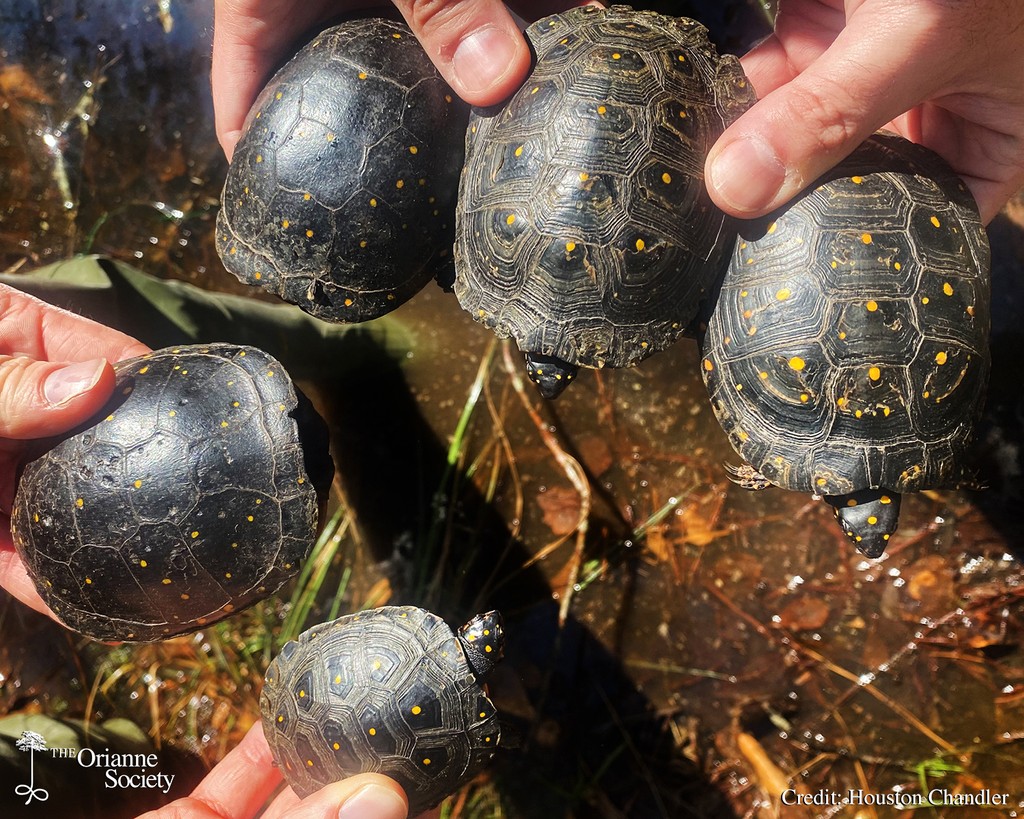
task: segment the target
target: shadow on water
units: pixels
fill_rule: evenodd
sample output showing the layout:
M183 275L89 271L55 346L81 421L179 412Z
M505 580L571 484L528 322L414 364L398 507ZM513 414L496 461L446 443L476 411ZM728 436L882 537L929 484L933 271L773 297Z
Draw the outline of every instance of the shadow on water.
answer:
M429 603L453 622L486 605L498 605L508 617L509 649L492 682L493 695L509 722L510 748L487 777L456 799L458 817L513 816L646 817L774 815L782 782L814 789L916 790L922 784L1009 792L1019 780L1024 722L1024 631L1019 564L1006 555L1020 545L1021 439L1020 291L1023 223L1012 209L994 223L995 361L979 476L987 491L919 494L905 499L901 529L884 561L867 562L854 553L822 504L781 490L747 494L729 483L720 465L736 459L712 416L689 339L630 371L586 373L554 405L517 390L499 344L434 287L385 319L335 338L307 320L284 322L265 298L216 302L179 288L163 311L151 314L149 285L107 258L95 265L118 288L74 295L77 307L157 345L175 344L188 326L203 340L234 340L266 347L298 377L328 420L359 555L343 604L356 608L375 593L395 602ZM215 291L251 296L224 272L214 253L211 231L225 166L213 135L209 87L209 2L19 2L0 8L0 268L17 277L41 264L88 250ZM255 717L260 675L270 650L263 623L277 626L284 606L273 603L212 634L150 647L114 648L78 643L59 630L5 615L0 655L0 709L80 716L144 715L152 734L215 762ZM752 3L662 4L706 21L723 50L742 52L765 28ZM561 456L579 465L585 487L575 484ZM585 539L579 536L581 510L589 506ZM70 298L49 286L46 298Z

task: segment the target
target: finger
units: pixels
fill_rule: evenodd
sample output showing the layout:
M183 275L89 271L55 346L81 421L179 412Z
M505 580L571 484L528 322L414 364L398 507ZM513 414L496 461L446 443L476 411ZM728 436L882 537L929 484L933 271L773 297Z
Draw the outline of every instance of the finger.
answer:
M217 137L229 161L240 136L246 115L272 70L295 48L295 38L324 14L324 4L313 2L254 3L249 0L218 0L215 4L211 83Z
M281 781L281 774L275 766L260 723L256 723L237 746L223 758L202 781L190 796L176 801L155 811L143 815L140 819L250 819L256 815Z
M300 801L296 801L294 795L288 796L290 790L277 799L264 816L264 819L405 819L408 815L408 805L404 793L394 780L379 774L361 774L329 785Z
M854 16L829 48L800 75L771 92L730 126L709 153L705 168L709 192L716 203L728 213L743 218L757 217L783 204L821 174L836 164L873 132L941 87L949 68L943 64L936 37L942 26L926 15L925 6L911 23L898 13ZM892 49L894 39L901 42L901 49Z
M68 311L52 306L35 297L21 292L7 285L0 284L0 354L22 353L36 359L70 362L101 358L117 361L147 353L149 348L125 334Z
M500 0L393 0L441 74L459 96L472 105L486 106L499 103L512 94L525 78L531 63L529 48L512 16Z
M113 368L104 358L68 363L40 361L24 356L0 356L0 438L20 440L46 437L64 432L86 420L101 409L113 390L116 380Z
M12 596L31 608L53 619L57 619L40 597L33 582L29 577L23 563L10 542L3 538L4 543L0 543L0 586L7 590ZM4 524L8 523L6 518L0 517Z

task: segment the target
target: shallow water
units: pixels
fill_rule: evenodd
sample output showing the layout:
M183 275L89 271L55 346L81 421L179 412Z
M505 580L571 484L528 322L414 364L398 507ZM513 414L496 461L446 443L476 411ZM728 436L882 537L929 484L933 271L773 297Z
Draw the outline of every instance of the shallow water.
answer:
M1018 771L1024 761L1024 665L1021 654L1021 431L1024 421L1019 360L1024 204L1014 202L993 224L994 370L978 451L980 492L934 492L906 497L900 531L883 561L865 561L850 548L824 503L779 490L749 493L729 483L722 464L737 460L712 415L700 377L695 343L687 339L629 371L586 372L557 402L545 403L530 388L516 389L521 359L460 310L453 297L432 286L386 320L406 334L402 354L373 355L307 385L331 424L343 488L368 559L390 561L353 578L347 604L358 607L385 573L395 602L424 602L455 618L483 604L498 603L509 618L510 650L491 687L523 750L510 752L495 769L496 790L509 815L741 816L767 810L774 773L792 774L808 790L917 788L922 765L931 786L1022 795ZM215 141L208 87L210 11L202 2L134 3L8 3L0 16L0 269L20 273L81 251L108 254L155 274L226 292L245 293L216 260L211 233L225 166ZM93 675L59 631L6 616L0 708L81 715ZM217 695L188 689L188 680L173 682L182 711L152 714L154 730L216 758L229 734ZM755 37L762 19L740 2L710 5L720 42L738 52ZM139 703L113 701L100 709L138 714ZM170 662L146 648L127 663ZM41 661L42 632L53 646L54 665ZM468 405L472 412L456 447L449 446ZM940 776L938 760L962 768Z

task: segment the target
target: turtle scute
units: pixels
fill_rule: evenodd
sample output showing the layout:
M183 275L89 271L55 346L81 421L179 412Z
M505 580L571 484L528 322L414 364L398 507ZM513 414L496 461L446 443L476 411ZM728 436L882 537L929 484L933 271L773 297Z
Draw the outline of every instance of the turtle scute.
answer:
M408 796L410 817L435 805L483 769L493 757L501 736L496 709L483 688L483 679L502 656L504 633L500 615L493 611L475 616L456 633L437 615L413 606L389 606L353 614L313 627L285 646L269 666L260 703L266 739L287 781L301 798L328 784L362 772L380 772L398 781Z
M990 319L990 245L976 205L963 181L934 152L891 134L876 134L787 206L742 231L717 294L702 343L702 373L718 419L735 449L755 471L776 486L822 496L833 506L844 532L862 553L877 558L897 528L901 493L955 487L968 480L971 439L983 405L991 357L988 342Z
M361 322L382 316L415 295L434 276L450 281L455 202L468 109L442 79L408 27L399 21L370 17L350 20L319 33L270 79L250 111L227 174L217 221L216 248L226 268L242 282L267 290L321 318L339 322Z
M537 56L530 76L503 106L475 111L470 120L457 210L454 290L463 309L501 337L512 337L527 358L527 372L545 397L556 397L572 379L578 367L627 367L667 347L686 332L725 263L735 232L731 222L711 202L701 173L707 152L723 130L755 100L736 58L715 53L704 27L694 21L616 6L604 9L586 5L538 20L524 32Z
M185 633L213 623L272 594L299 569L313 543L333 471L324 422L294 386L280 362L254 347L211 344L169 348L117 363L114 395L98 415L25 466L19 480L12 516L13 541L43 600L67 626L101 640L153 641Z

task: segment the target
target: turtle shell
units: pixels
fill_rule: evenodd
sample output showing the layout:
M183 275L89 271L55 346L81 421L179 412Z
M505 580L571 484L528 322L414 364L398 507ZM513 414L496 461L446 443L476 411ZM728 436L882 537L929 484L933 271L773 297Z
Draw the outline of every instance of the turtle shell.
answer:
M987 342L990 322L989 245L976 205L964 183L936 154L894 135L877 134L786 208L742 231L702 341L702 371L716 415L737 452L776 486L836 497L872 488L899 492L953 486L962 480L971 431L982 407L991 360Z
M216 246L226 268L244 283L259 286L319 317L341 323L374 319L394 309L420 290L432 276L451 263L455 201L468 109L453 95L405 23L369 17L346 22L320 33L271 78L249 113L228 172L217 221Z
M381 772L399 781L408 797L411 817L436 804L489 763L501 736L496 711L471 666L460 640L440 617L420 608L388 606L355 614L313 627L285 646L269 667L260 703L266 739L289 784L301 798L330 783L364 771ZM478 622L497 623L496 627L478 629L467 638L500 658L502 634L496 611L471 620L463 632Z
M97 417L23 468L12 515L13 541L44 601L68 627L101 640L151 641L204 627L269 595L296 572L316 537L320 491L326 491L332 472L323 421L300 401L287 373L276 360L256 348L221 344L160 350L117 364L115 396Z
M736 58L716 54L704 27L694 21L616 6L606 9L584 6L538 20L525 31L537 59L525 84L500 108L472 113L457 213L455 292L464 310L502 337L513 337L524 353L551 356L573 365L624 367L668 346L686 330L722 267L735 234L731 223L712 203L704 186L703 167L707 151L727 125L755 100Z

